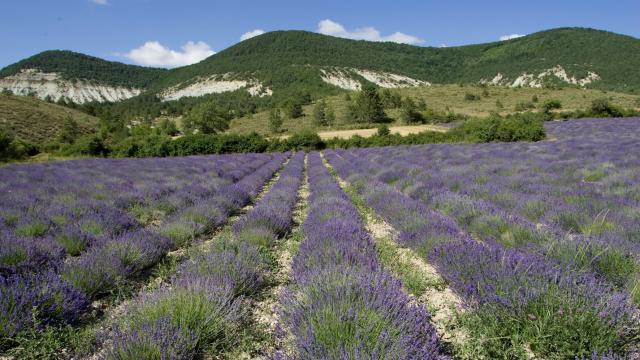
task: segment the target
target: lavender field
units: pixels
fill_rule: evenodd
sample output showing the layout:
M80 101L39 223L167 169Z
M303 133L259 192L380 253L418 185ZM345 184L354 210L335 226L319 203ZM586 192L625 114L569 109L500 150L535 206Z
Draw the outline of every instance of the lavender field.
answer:
M101 159L0 167L0 358L128 359L639 359L640 351L640 118L609 120L576 120L546 123L548 140L533 143L443 144L272 154L247 154L127 160Z

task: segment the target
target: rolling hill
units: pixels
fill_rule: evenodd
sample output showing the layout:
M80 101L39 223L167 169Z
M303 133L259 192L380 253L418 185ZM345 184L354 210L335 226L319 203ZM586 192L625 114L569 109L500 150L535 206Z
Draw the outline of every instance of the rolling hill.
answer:
M171 70L154 69L117 63L66 51L47 51L0 70L0 88L10 88L14 93L25 94L35 87L35 95L53 94L73 99L77 93L95 93L94 95L76 96L77 102L98 101L120 101L143 94L156 96L165 101L245 89L253 96L276 96L285 98L293 94L304 92L321 95L334 94L342 89L355 90L364 82L372 82L384 87L405 87L430 84L483 83L519 87L543 87L547 85L580 87L627 92L640 91L640 39L599 30L580 28L561 28L539 32L512 40L465 46L441 48L350 40L301 31L274 31L239 43L196 64ZM70 82L75 88L65 92L57 88L57 92L50 89L52 85L62 82ZM91 90L90 86L105 87ZM45 82L49 88L43 89Z
M65 119L70 117L76 121L78 125L79 132L85 134L95 131L99 123L98 119L79 111L66 107L48 103L32 97L4 95L0 95L0 128L6 130L17 138L28 142L35 145L43 145L55 141L58 137Z

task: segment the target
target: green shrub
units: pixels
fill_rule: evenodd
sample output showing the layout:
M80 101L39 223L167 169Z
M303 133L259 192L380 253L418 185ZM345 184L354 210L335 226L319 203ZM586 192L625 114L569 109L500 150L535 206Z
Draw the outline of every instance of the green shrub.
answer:
M283 142L284 146L284 150L306 150L304 151L320 150L325 147L325 143L321 139L318 134L312 131L307 130L295 134L290 137Z
M501 141L505 142L522 141L538 141L546 138L546 133L542 121L533 114L528 113L517 116L511 116L503 118L496 116L485 119L481 119L467 120L461 125L455 128L450 131L450 136L470 142L492 142Z
M21 159L27 155L28 151L24 146L21 146L20 142L16 141L13 136L4 130L0 128L0 161L5 161L15 159Z
M480 100L481 97L477 95L470 92L466 92L464 96L464 100L467 101L473 101Z
M423 123L425 119L421 113L417 111L417 107L415 103L411 98L406 98L402 103L401 111L400 116L403 123L408 124Z
M548 112L552 110L560 109L562 108L562 104L560 100L554 99L548 99L547 101L546 99L542 105L542 109L544 112Z
M597 98L592 101L590 109L593 115L593 116L612 117L621 117L624 115L622 110L618 108L611 104L608 98L603 97L601 98Z
M382 125L377 128L377 136L385 136L390 135L390 130L387 125Z
M535 108L535 104L533 102L527 101L521 101L516 104L514 109L519 112L524 111L530 110Z

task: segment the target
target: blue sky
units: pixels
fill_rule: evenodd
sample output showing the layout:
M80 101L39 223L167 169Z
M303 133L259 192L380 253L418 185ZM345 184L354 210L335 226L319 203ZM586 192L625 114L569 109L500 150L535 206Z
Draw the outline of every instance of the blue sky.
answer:
M526 34L550 28L568 26L580 26L597 28L625 34L640 38L640 0L554 0L422 1L392 0L385 1L285 0L261 1L165 0L7 0L2 4L2 20L0 24L0 68L47 49L67 49L122 62L171 67L190 63L237 43L243 34L256 30L303 29L346 37L405 42L425 46L451 46L494 41L505 35Z

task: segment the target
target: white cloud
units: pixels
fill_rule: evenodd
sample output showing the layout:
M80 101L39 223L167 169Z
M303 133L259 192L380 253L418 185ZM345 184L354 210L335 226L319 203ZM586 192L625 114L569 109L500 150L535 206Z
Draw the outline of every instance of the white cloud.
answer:
M399 32L396 32L390 35L382 36L378 30L373 27L356 28L355 30L351 31L346 30L344 26L329 19L326 19L319 22L317 32L322 34L339 37L358 40L378 41L379 42L386 41L407 44L417 44L425 41L417 37Z
M107 5L109 4L108 0L91 0L94 4L101 5Z
M501 41L504 41L519 38L524 36L526 35L518 34L512 34L508 35L504 35L499 37L500 42Z
M243 41L265 33L265 31L261 29L256 29L245 33L240 37L240 41Z
M142 46L132 50L123 56L140 65L148 66L175 67L193 64L201 61L215 53L208 44L201 41L197 42L190 41L181 47L182 51L176 51L168 48L156 41L149 41Z

